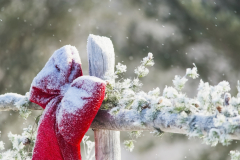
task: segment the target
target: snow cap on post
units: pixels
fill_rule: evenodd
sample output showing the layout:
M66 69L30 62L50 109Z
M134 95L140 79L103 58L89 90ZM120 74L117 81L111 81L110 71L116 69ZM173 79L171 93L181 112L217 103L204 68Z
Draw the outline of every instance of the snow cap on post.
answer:
M113 75L114 73L115 59L114 55L114 50L112 42L109 38L95 35L90 34L88 38L87 49L89 64L89 75L98 77L99 78L106 80L108 79L109 81L109 76ZM100 54L93 54L95 53L102 53Z

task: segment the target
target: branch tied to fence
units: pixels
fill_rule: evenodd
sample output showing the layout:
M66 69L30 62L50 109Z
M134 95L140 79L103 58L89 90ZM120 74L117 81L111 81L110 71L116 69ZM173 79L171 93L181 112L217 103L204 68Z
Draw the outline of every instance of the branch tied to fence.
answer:
M91 128L94 129L95 142L96 142L95 148L96 160L121 160L120 139L120 131L134 131L141 130L150 131L157 130L161 132L177 133L182 134L189 134L189 130L199 130L204 136L215 129L219 132L226 133L232 139L240 140L240 116L229 117L225 118L227 122L234 122L235 126L233 132L226 132L226 126L222 125L216 126L214 120L218 114L213 114L208 116L204 115L192 115L185 117L185 123L179 123L179 119L183 117L178 113L163 112L161 111L156 112L152 120L146 119L146 115L149 108L144 106L139 114L135 114L133 110L123 109L119 110L118 114L114 115L110 114L108 110L99 110L97 115L91 125ZM114 84L114 78L108 78L112 76L106 76L109 75L114 74L115 59L114 50L111 40L109 38L92 35L90 35L88 39L87 49L89 65L89 74L100 78L104 80L112 81ZM26 107L31 110L42 110L42 108L36 104L28 101L27 95L21 95L14 93L7 93L0 96L0 111L8 111L12 110L17 111L20 109L19 102L26 101ZM229 106L229 96L225 96L225 107ZM146 122L142 125L139 125L139 122Z

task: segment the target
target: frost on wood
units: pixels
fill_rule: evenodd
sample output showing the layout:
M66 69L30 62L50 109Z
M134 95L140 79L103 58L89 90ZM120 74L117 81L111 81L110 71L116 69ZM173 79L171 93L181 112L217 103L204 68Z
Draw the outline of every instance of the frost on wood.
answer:
M115 62L114 51L113 45L110 39L106 37L97 36L90 34L88 38L87 48L89 64L89 75L99 77L97 78L105 79L109 79L108 75L109 76L112 75L114 71L114 66Z
M17 111L20 109L17 104L18 104L26 99L29 99L27 98L29 97L25 96L19 94L13 93L7 93L3 95L0 95L0 111L8 111L12 110ZM29 104L27 108L33 110L41 110L42 108L38 105L29 101L28 102Z
M155 128L160 128L162 131L171 133L188 134L190 128L193 132L197 125L199 129L205 134L212 129L217 128L221 130L224 130L228 129L221 125L222 126L215 127L214 120L215 116L204 116L199 115L191 116L187 117L185 121L189 123L183 124L179 124L180 119L181 121L182 116L178 114L168 113L164 113L160 112L156 115L156 119L152 121L148 121L143 118L146 114L146 109L139 115L132 111L126 110L122 110L115 116L109 114L107 110L100 110L92 123L91 128L96 129L121 130L120 131L144 130L148 131L155 130ZM240 117L227 118L227 121L232 121L238 124L235 129L233 133L228 135L233 139L240 140ZM142 124L137 122L144 122Z
M108 83L114 83L115 80L114 73L115 58L114 49L112 43L110 39L106 37L97 36L93 35L89 35L88 39L87 48L89 64L89 73L91 76L95 76L100 78L104 80L108 80ZM102 130L98 130L98 129L94 131L95 140L96 144L95 148L96 160L119 160L121 159L120 136L120 132L118 131ZM127 68L119 64L117 71L118 72L124 72Z
M156 117L158 117L153 121L146 121L140 117L145 117L146 112L147 108L141 112L143 113L139 115L130 110L122 110L115 116L111 115L108 110L100 110L91 125L91 128L96 129L118 130L122 131L141 130L153 130L156 128L160 128L162 131L172 133L188 134L188 128L194 130L194 126L198 126L206 134L210 129L215 128L220 128L224 129L224 126L215 127L214 122L214 118L217 118L217 116L210 116L198 115L187 117L189 123L184 125L180 125L178 124L182 117L182 115L170 113L163 113L159 112ZM19 110L12 102L13 99L23 98L24 96L17 94L13 94L9 93L7 97L8 100L4 100L4 106L12 106L10 107L0 107L0 111ZM232 117L227 118L225 123L230 122L236 122L238 125L233 133L229 135L232 139L240 140L240 116L230 118ZM33 103L29 104L29 109L34 110L39 110L43 108ZM139 121L146 122L143 126L141 123L138 123ZM1 95L0 98L3 98L3 95ZM0 101L3 102L3 100Z

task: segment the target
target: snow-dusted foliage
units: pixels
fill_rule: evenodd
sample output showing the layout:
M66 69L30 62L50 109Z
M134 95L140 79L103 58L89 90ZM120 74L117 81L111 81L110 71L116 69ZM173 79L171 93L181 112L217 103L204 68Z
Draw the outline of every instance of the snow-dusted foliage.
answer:
M39 119L40 116L39 115L36 119L35 123L33 126L29 125L28 127L23 129L23 131L22 135L14 134L11 133L11 131L8 135L8 137L12 144L12 149L8 150L4 152L0 153L0 159L3 160L31 160L32 158L32 153L35 142L36 142L37 126ZM89 140L89 136L84 136L84 137L82 141L84 147L85 159L86 160L93 160L94 156L94 149L95 143ZM0 141L0 150L4 150L4 142L2 141Z
M19 110L19 114L26 120L27 118L31 113L31 111L26 107L28 107L30 102L29 99L29 93L28 91L25 95L25 97L24 97L15 103L15 104Z
M8 137L12 144L12 149L5 152L0 153L0 159L5 160L31 160L32 151L35 143L36 133L36 127L30 125L28 128L24 128L23 131L22 135L12 134L11 131L8 135ZM4 150L3 142L1 142L0 145L1 149Z
M178 121L179 125L187 126L196 115L203 116L214 116L213 121L215 127L211 129L205 134L197 125L193 126L189 126L188 131L189 137L198 137L202 139L204 143L215 147L218 143L222 143L224 145L228 145L231 140L228 135L234 132L238 124L229 117L235 117L239 116L240 106L240 96L232 97L228 92L230 91L230 84L226 81L221 81L217 86L212 86L207 82L200 81L197 96L193 98L188 97L182 90L188 79L188 77L194 79L198 78L197 68L195 64L193 64L193 68L186 69L186 73L183 77L176 75L173 81L173 86L166 86L161 95L158 87L147 93L142 91L141 90L142 83L140 82L140 78L145 76L149 73L148 66L154 65L152 53L149 53L147 57L143 58L140 65L135 70L136 77L133 79L122 79L114 83L108 83L107 85L106 96L102 106L105 109L110 109L110 114L115 116L122 111L127 110L131 111L128 116L131 117L142 117L135 120L135 124L142 125L152 122L155 120L158 113L168 113L179 114L177 122ZM127 149L131 151L133 150L134 145L133 135L130 140L124 142ZM153 133L156 135L162 135L163 132L159 129L156 129ZM114 77L119 77L119 72L115 72ZM238 91L240 91L240 87L238 82ZM126 71L124 67L124 72Z
M230 151L231 160L239 160L240 158L240 152L238 151Z
M90 139L88 138L90 137L85 135L82 140L82 142L84 146L85 159L88 160L93 160L95 156L94 151L95 142L93 142L87 139Z
M6 144L2 141L0 141L0 150L4 150L5 149L4 144Z
M134 140L125 140L124 142L125 148L131 152L133 151L134 147L134 142L133 144Z
M125 72L126 72L127 66L125 65L121 65L123 64L119 63L116 65L116 69L115 74L119 74Z

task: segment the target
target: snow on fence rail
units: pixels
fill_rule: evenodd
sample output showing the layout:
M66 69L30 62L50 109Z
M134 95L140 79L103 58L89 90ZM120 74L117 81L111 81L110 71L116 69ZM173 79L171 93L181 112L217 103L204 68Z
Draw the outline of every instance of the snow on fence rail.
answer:
M188 117L189 121L188 126L184 125L179 125L177 121L179 118L179 114L163 113L159 112L156 119L148 123L143 126L140 126L134 122L137 121L142 117L144 117L145 112L143 111L141 116L137 117L132 117L132 119L129 119L131 111L127 110L121 112L115 116L110 115L108 110L99 110L99 111L93 122L91 126L92 129L102 129L106 130L125 131L149 130L160 129L162 131L171 133L188 134L188 128L194 128L196 125L200 127L200 129L206 133L212 128L216 128L213 120L216 116L205 116L197 115ZM4 95L0 95L0 111L8 111L12 110L17 111L20 109L14 104L17 102L25 97L25 96L13 93L8 93ZM230 134L231 139L240 140L240 117L232 117L227 120L233 120L239 124L234 133ZM42 108L36 104L31 102L27 109L34 110L42 110ZM223 125L217 128L224 129Z

